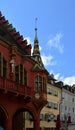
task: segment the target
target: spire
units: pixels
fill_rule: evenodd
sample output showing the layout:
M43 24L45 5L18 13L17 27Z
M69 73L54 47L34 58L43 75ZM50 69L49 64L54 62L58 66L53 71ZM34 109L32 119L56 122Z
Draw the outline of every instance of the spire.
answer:
M34 44L33 52L33 56L38 63L43 67L43 65L42 60L40 55L39 44L37 34L37 17L35 20L35 31Z
M37 17L35 20L35 31L34 44L33 55L36 56L36 55L40 55L39 46L39 44L37 36Z
M35 22L35 34L34 43L38 43L37 32L37 21L38 19L36 17Z

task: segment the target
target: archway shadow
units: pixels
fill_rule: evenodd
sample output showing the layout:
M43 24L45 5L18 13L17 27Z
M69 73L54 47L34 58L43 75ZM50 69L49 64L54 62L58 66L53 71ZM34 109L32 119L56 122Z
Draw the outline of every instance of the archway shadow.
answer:
M5 130L6 125L6 121L8 118L8 114L5 108L1 105L0 106L0 126L4 128Z
M34 130L34 118L31 112L24 108L20 108L22 109L17 110L14 115L13 118L13 129L11 130Z

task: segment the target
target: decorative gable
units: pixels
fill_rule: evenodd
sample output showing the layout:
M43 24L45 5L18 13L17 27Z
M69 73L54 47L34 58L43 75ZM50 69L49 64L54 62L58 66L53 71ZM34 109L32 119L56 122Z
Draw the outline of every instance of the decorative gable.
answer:
M39 71L43 69L41 68L37 63L33 66L32 71Z
M8 20L6 20L4 16L3 17L1 11L0 13L0 38L4 38L5 41L6 39L6 43L8 41L11 45L16 44L17 47L18 45L18 49L19 47L22 51L23 49L23 53L24 51L26 55L31 55L31 45L28 45L27 40L24 39L22 35L20 35L20 33L16 31L16 29L12 26L14 25L10 24Z

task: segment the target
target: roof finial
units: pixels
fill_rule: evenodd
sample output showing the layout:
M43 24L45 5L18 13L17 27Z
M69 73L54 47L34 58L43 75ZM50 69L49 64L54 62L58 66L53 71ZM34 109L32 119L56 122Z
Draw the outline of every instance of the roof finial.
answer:
M37 32L37 22L38 18L35 18L35 34L34 43L37 43L38 44Z
M37 22L38 18L35 18L35 28L37 28Z

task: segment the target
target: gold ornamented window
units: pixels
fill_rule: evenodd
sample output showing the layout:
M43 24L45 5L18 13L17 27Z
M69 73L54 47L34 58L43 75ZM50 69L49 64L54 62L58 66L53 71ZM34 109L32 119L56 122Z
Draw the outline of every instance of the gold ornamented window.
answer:
M1 64L2 66L1 61L1 52L0 55L0 77L1 75L1 69L2 71L1 67L2 69Z
M34 80L35 84L35 91L41 91L39 92L43 91L46 91L46 78L42 76L38 75L36 76L35 77L35 82Z
M24 83L27 87L27 73L25 69L24 70Z
M43 89L45 93L47 90L46 86L47 84L46 77L43 77Z
M16 82L21 83L19 84L23 84L27 86L27 73L23 66L24 65L19 64L21 65L16 66L15 68L15 72Z
M7 63L5 59L4 58L3 56L3 77L6 77L7 73Z
M0 52L0 76L5 77L7 76L7 62L2 54Z

